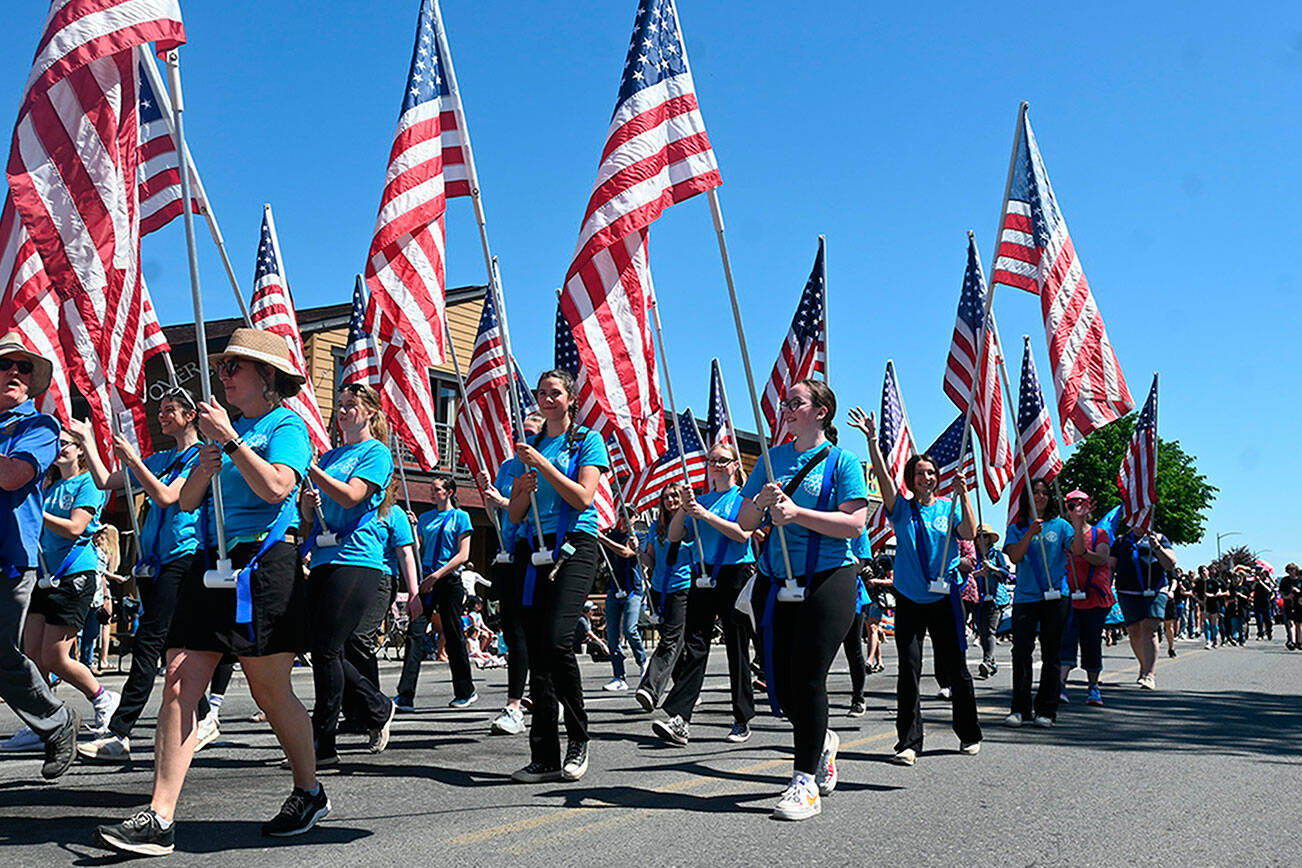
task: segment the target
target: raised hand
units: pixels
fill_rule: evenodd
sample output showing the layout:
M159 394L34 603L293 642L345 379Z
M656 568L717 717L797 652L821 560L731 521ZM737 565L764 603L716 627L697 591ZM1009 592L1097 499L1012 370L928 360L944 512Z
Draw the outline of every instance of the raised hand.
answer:
M866 413L860 407L856 406L848 412L848 421L851 426L861 431L869 441L873 441L877 439L877 435L874 415L871 413Z

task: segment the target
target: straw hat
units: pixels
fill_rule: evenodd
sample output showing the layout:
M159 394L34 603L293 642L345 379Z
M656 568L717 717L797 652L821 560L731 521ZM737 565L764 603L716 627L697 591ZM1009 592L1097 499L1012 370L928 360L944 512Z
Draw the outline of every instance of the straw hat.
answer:
M995 540L999 539L1000 535L990 524L981 524L977 530L977 536L992 536Z
M28 349L20 335L14 331L0 337L0 357L12 354L19 354L31 361L33 365L33 369L30 379L28 394L29 398L37 398L50 387L53 370L53 364L50 360Z
M233 332L224 352L209 355L209 364L214 365L228 357L245 358L268 365L280 373L291 388L283 392L284 397L294 396L306 379L296 368L289 354L289 348L284 338L271 332L255 328L241 327Z

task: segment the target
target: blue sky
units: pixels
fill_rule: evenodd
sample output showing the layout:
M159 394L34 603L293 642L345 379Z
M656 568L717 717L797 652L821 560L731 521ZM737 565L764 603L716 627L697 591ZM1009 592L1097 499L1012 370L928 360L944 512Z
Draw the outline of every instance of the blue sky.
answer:
M1162 372L1161 435L1181 442L1220 491L1204 543L1181 552L1189 564L1215 554L1214 533L1232 531L1278 566L1302 556L1290 482L1302 478L1302 459L1293 444L1302 416L1287 384L1302 366L1296 303L1300 293L1302 18L1295 4L1262 3L1251 14L1222 3L1039 4L1034 17L1002 17L981 4L866 4L833 0L794 14L790 3L679 1L704 117L721 166L729 240L757 377L765 378L812 262L819 232L828 235L831 381L844 407L878 405L884 361L893 357L920 446L937 436L955 413L939 389L964 265L966 229L973 228L988 267L1018 102L1027 99L1046 165L1133 393L1141 402L1154 371ZM291 284L300 307L346 301L370 239L414 33L417 0L295 2L182 2L191 44L182 50L188 136L247 294L251 280L262 202L272 202ZM444 15L469 120L494 249L499 254L517 353L530 372L550 363L553 295L568 266L615 97L636 3L444 0ZM668 210L652 231L651 251L676 397L704 413L710 357L721 357L736 414L750 428L741 367L706 201L699 198ZM0 104L16 108L45 16L45 3L33 0L9 6L0 43ZM147 275L164 322L189 317L184 245L178 222L144 241ZM1022 334L1029 334L1046 388L1049 368L1038 301L1001 288L995 308L1008 356L1019 359ZM485 282L470 204L454 199L448 219L448 285ZM211 317L236 312L215 253L203 246L205 304Z

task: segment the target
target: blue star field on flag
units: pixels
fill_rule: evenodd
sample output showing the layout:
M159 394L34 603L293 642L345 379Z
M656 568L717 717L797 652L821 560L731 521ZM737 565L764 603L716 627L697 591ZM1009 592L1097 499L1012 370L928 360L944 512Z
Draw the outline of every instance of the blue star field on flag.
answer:
M681 37L678 28L672 0L644 0L638 10L627 56L616 108L636 92L659 83L664 79L686 72L687 68Z

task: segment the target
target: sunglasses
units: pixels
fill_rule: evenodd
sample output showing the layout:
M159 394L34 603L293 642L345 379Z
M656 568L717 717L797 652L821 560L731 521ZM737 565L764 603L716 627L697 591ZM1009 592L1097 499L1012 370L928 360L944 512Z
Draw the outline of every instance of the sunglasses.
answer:
M214 365L214 369L219 376L232 377L240 370L242 363L240 359L233 358L220 360Z
M735 461L731 458L709 458L709 464L716 467L726 467L730 465Z
M17 360L9 358L0 358L0 371L8 371L16 366L19 373L23 375L30 375L34 369L34 363L26 359Z

